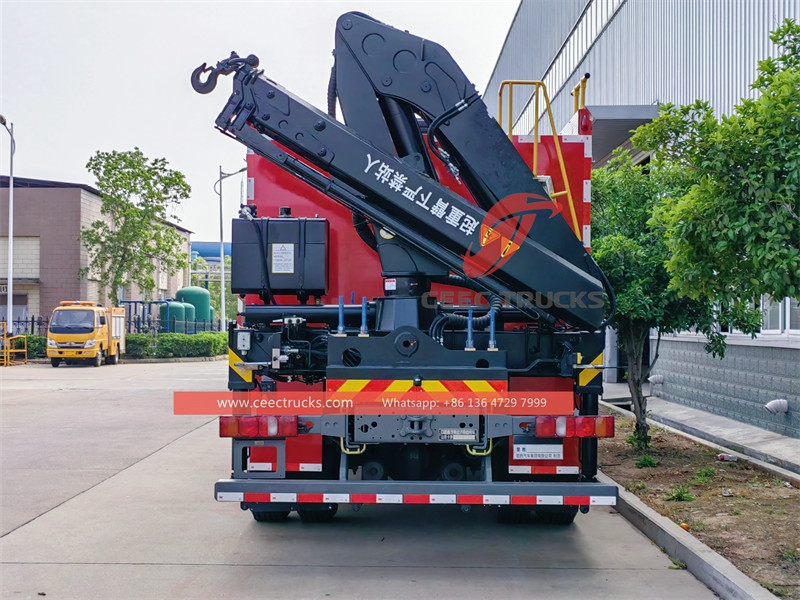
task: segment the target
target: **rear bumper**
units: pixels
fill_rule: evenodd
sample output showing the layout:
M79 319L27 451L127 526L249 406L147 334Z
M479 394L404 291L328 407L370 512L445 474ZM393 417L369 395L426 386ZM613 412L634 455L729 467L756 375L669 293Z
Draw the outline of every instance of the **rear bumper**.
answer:
M534 506L538 505L559 506L613 506L617 504L618 490L614 485L593 482L571 483L528 482L443 482L381 481L252 480L228 480L219 480L215 485L215 500L251 504L277 503L290 504L346 503L357 504L427 504L500 505Z

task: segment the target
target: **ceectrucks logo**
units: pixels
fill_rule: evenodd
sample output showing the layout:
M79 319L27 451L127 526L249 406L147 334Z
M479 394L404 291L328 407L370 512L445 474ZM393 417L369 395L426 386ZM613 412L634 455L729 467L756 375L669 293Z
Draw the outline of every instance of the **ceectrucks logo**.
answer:
M505 197L488 211L480 227L480 249L473 254L471 243L464 257L464 274L471 278L477 278L489 275L500 269L517 251L527 236L536 218L541 215L550 219L560 213L560 207L546 197L535 194L519 193Z

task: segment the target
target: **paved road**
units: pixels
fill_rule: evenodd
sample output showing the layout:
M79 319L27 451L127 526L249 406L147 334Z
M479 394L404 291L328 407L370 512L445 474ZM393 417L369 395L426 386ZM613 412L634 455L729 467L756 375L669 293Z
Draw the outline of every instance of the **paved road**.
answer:
M668 558L610 508L594 509L568 529L540 525L498 526L487 508L463 514L454 506L366 506L358 514L343 506L333 524L301 524L296 517L283 524L258 524L234 505L213 502L212 483L229 472L229 442L218 439L215 422L205 417L171 416L171 390L216 390L225 379L225 362L54 368L44 365L19 366L0 370L2 421L2 594L4 598L417 598L650 598L699 599L716 597L686 571L672 569Z

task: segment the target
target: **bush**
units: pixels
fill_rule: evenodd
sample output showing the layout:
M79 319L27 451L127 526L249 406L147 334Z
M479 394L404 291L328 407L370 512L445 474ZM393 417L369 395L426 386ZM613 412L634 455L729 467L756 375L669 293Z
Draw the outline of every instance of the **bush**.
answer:
M28 358L42 358L46 357L46 348L47 338L43 336L33 335L25 335L27 346L27 354ZM22 347L21 340L16 340L16 347Z
M153 336L149 334L137 334L127 334L126 339L126 355L130 358L149 358L154 356L155 345Z
M226 354L228 347L228 338L226 332L216 332L206 331L191 336L192 342L203 348L203 352L196 355L198 356L217 356Z
M159 358L176 357L181 357L190 356L189 352L191 345L186 334L180 333L163 333L156 336L156 343L155 356Z
M156 336L148 334L127 334L127 356L131 358L139 358L204 357L216 356L225 354L227 350L227 334L218 332L203 332L191 335L180 333L161 333Z

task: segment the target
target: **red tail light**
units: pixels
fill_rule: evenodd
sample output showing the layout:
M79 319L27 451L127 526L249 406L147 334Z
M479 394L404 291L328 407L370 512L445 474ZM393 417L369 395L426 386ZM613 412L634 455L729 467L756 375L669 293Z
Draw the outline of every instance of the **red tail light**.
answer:
M298 421L296 416L220 416L219 421L219 437L252 438L276 438L293 437L298 435Z
M543 438L567 438L576 437L580 438L591 437L614 437L615 422L613 416L539 416L532 422L521 423L519 427L530 432L535 432L536 437Z
M544 416L542 417L536 417L535 424L536 437L556 437L556 419L553 417Z

